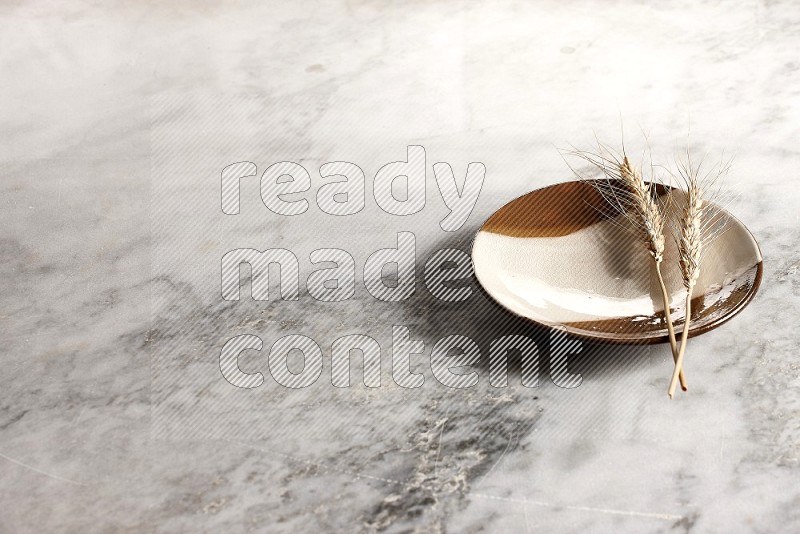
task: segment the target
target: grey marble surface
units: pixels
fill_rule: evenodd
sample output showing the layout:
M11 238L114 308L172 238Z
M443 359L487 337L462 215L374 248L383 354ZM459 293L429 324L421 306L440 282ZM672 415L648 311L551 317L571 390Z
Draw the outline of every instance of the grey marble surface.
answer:
M798 162L800 10L792 2L610 3L597 1L563 5L559 2L276 3L154 2L111 8L102 3L6 3L0 7L0 124L2 128L0 246L3 285L0 294L0 532L376 531L401 532L791 532L800 530L800 407L797 319L800 286ZM554 386L543 365L539 388L524 388L513 364L507 389L491 387L484 364L476 387L455 391L435 382L426 358L439 337L458 333L476 340L485 362L490 340L514 332L546 344L548 334L512 319L477 291L463 304L433 299L420 278L412 298L391 304L371 298L358 274L354 298L338 303L317 302L304 290L312 249L341 248L353 254L359 274L370 251L395 245L397 231L416 233L418 273L432 252L449 247L468 251L474 231L499 205L529 190L570 178L556 147L618 137L621 118L632 138L645 131L655 152L671 154L689 140L697 150L724 151L737 157L725 187L734 195L728 207L758 238L766 262L762 287L754 302L729 324L692 341L687 362L691 391L671 402L664 395L671 367L668 347L586 347L570 364L584 379L574 390ZM260 389L238 390L222 379L217 358L226 339L246 333L261 336L267 349L278 336L303 333L318 342L326 359L320 380L305 390L282 389L270 377ZM219 292L219 257L236 247L287 247L301 260L300 299L294 302L223 302ZM241 215L228 217L219 210L220 173L225 164L252 160L261 172L276 161L297 161L311 172L310 211L295 217L276 217L259 202L257 181L242 181ZM419 214L396 218L379 210L371 193L371 181L382 164L403 159L411 143L426 147L429 201ZM333 340L350 333L370 334L382 348L381 386L332 387L329 357ZM444 160L462 177L469 162L484 162L487 178L475 209L458 232L443 232L437 223L447 214L430 169ZM348 218L322 214L315 201L321 163L344 160L358 164L366 173L366 207ZM426 349L412 364L426 379L420 389L401 388L391 378L391 325L405 325ZM243 368L266 371L266 352L242 356Z

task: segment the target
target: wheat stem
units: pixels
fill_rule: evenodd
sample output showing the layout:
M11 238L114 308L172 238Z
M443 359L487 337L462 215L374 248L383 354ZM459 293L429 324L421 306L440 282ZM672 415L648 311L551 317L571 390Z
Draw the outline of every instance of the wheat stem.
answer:
M691 313L691 303L693 284L687 289L686 304L686 315L683 327L680 349L677 356L674 369L668 390L668 394L671 400L674 395L679 375L682 369L683 361L688 338Z
M656 271L663 299L665 317L669 336L669 340L674 360L677 364L679 352L679 348L677 344L670 308L670 300L661 271L660 262L656 262ZM687 392L688 388L682 366L679 371L679 378L682 390Z

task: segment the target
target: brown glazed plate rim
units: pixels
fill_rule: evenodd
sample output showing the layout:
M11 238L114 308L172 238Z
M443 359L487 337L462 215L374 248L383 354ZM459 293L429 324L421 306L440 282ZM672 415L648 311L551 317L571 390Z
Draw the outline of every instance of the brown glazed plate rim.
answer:
M538 320L516 312L499 300L484 286L477 271L473 268L474 275L481 291L489 300L507 312L530 323L544 328L564 330L568 335L591 342L608 344L631 345L648 345L665 343L669 342L668 334L657 334L645 332L640 334L628 334L621 336L608 332L588 330L576 327L568 323L556 323ZM763 275L763 256L759 245L752 233L741 221L725 209L726 215L742 226L748 233L758 252L760 260L753 266L756 270L752 284L745 295L735 304L718 317L709 322L696 325L690 325L688 337L695 337L716 329L729 321L743 310L754 298L760 287ZM474 266L475 258L475 240L481 232L486 231L487 224L504 208L529 196L552 188L563 187L570 184L581 184L582 180L574 180L548 185L525 193L507 202L491 214L482 224L473 237L470 255Z

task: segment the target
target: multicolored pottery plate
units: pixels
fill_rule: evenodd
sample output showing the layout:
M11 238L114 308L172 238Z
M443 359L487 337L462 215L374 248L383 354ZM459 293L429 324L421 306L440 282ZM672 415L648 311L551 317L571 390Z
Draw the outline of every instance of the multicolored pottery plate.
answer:
M662 301L652 258L629 221L615 211L590 183L575 181L558 184L531 192L504 205L485 222L475 237L472 252L475 275L488 294L502 306L515 314L543 325L564 327L571 334L599 341L622 343L656 343L668 341ZM762 274L762 258L756 239L741 222L718 206L711 206L722 224L722 230L705 248L698 282L692 296L692 320L690 336L702 334L725 323L749 303L758 289ZM676 244L668 236L662 269L670 295L676 331L683 325L685 293L678 264ZM659 195L672 195L679 204L683 199L681 190L660 186Z

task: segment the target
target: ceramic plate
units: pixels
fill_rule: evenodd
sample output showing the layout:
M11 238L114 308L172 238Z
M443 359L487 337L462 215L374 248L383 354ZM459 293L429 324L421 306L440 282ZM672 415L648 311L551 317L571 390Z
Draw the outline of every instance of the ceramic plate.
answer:
M590 183L577 181L558 184L531 192L504 205L484 223L474 239L472 258L477 279L489 295L502 306L515 314L546 326L562 326L575 335L600 341L623 343L655 343L668 341L661 296L652 259L628 221L614 211ZM723 225L721 233L705 248L700 277L692 296L692 320L690 336L701 334L723 324L744 308L756 293L762 276L762 257L755 238L741 222L718 206L714 206ZM685 294L678 265L676 246L668 236L662 271L670 294L676 331L683 325ZM680 189L659 188L659 195L673 195L678 202L683 194Z

